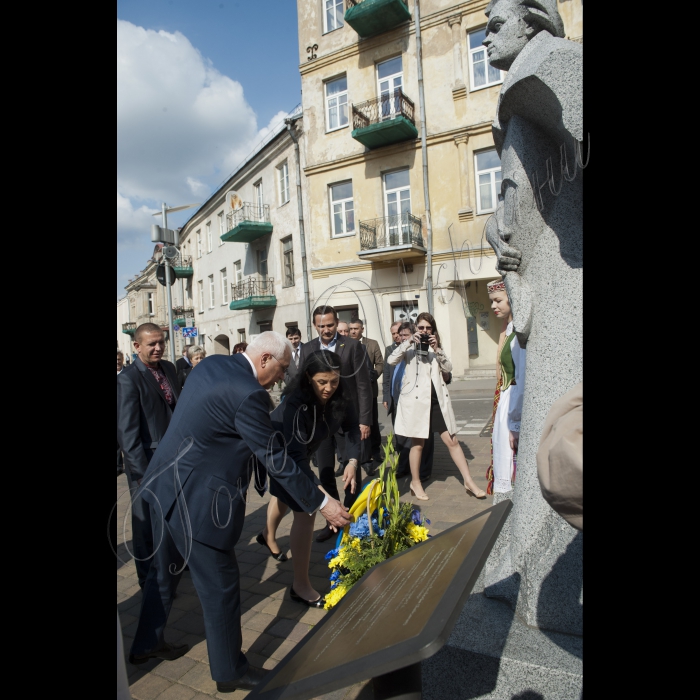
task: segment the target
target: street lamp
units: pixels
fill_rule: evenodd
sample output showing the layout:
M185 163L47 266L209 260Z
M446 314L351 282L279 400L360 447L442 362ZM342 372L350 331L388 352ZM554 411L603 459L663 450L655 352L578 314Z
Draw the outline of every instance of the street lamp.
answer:
M175 207L168 207L163 201L161 212L154 213L153 216L162 216L162 228L156 225L152 226L151 238L153 242L160 242L168 245L179 245L177 232L167 229L167 212L176 212L200 205L202 203L196 203ZM170 268L171 262L174 256L166 256L164 248L163 260L165 268L165 283L167 297L168 317L168 321L170 342L171 360L174 364L176 363L175 350L172 299L170 283Z

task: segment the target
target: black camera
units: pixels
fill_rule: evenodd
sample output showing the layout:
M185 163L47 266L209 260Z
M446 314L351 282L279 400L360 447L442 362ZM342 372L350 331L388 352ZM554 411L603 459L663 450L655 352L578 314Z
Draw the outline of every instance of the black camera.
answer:
M420 334L420 340L419 349L417 350L417 354L427 357L430 346L429 343L430 335L422 333L424 334Z

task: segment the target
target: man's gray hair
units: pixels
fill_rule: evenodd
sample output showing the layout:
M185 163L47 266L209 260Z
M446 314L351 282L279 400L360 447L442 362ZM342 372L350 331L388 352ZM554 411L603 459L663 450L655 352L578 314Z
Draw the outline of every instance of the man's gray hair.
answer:
M279 360L284 358L287 352L291 355L293 351L292 343L279 333L274 331L265 331L256 337L246 348L246 353L254 352L258 354L265 352L269 353Z
M196 356L200 354L206 356L206 352L204 348L197 345L187 346L187 356L190 361Z

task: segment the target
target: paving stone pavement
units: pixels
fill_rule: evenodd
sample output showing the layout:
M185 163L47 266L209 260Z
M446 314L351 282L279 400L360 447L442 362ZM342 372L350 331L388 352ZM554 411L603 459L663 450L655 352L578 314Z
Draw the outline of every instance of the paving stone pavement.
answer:
M235 548L241 574L243 650L252 664L271 670L327 613L321 610L307 608L290 600L288 590L292 580L292 560L282 563L274 561L255 540L264 527L269 494L261 497L251 488L242 536ZM139 700L204 700L208 698L240 698L248 695L247 691L237 691L233 694L219 694L210 674L202 612L189 572L184 571L164 636L169 643L189 643L191 651L176 661L153 660L138 666L126 664L132 698ZM442 441L436 436L433 477L425 486L430 501L414 503L431 521L430 532L436 534L490 507L493 497L480 500L467 496L462 485L461 477ZM117 601L127 659L138 620L141 598L135 567L124 543L131 545L131 522L124 522L128 504L128 489L125 474L117 478L117 507L119 538L117 569ZM476 435L459 436L475 482L482 490L486 488L485 474L490 460L490 438ZM328 569L323 558L332 545L332 540L321 544L314 542L311 557L311 579L318 590L325 593L329 590ZM325 700L356 700L367 682L321 696ZM289 555L289 535L292 519L288 514L278 531L278 544ZM398 480L403 500L412 500L408 491L409 477ZM321 529L326 521L317 513L316 530Z

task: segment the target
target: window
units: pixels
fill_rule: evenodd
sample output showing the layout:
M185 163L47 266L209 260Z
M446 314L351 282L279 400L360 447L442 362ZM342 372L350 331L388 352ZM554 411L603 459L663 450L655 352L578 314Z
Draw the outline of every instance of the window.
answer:
M220 246L224 244L224 240L221 237L226 233L225 224L225 219L224 212L222 211L218 214L219 226L219 244Z
M155 316L155 293L148 293L147 300L148 308L148 312L149 316Z
M262 180L258 180L253 186L255 201L255 205L258 209L257 216L262 217L263 213Z
M385 208L387 219L387 231L389 239L389 246L405 244L410 243L410 227L407 214L411 212L410 181L408 169L387 173L383 176L385 193Z
M207 253L211 253L213 248L212 235L211 222L206 222L207 245Z
M200 313L204 311L204 294L203 281L199 279L198 284L199 309Z
M293 240L291 236L281 241L282 245L283 268L284 278L284 286L287 287L295 285L294 271L293 250Z
M192 278L187 278L185 282L186 305L191 308L192 304Z
M196 234L197 242L197 257L200 258L202 257L202 238L201 229L197 230Z
M213 274L208 276L209 286L209 308L214 308L215 304L215 297L214 278Z
M394 118L397 114L401 115L401 103L400 96L394 93L402 88L403 75L402 62L402 57L400 56L378 64L377 65L378 94L381 99L381 120Z
M496 209L501 189L501 181L502 177L500 160L495 149L493 149L475 154L476 183L477 191L477 213L482 214L492 212Z
M272 325L272 321L265 321L259 323L259 332L261 333L274 330L273 329Z
M326 98L327 126L327 130L331 131L348 125L348 108L347 77L345 77L330 81L325 84Z
M242 269L241 260L234 262L234 283L237 284L242 281Z
M246 342L246 333L245 329L239 329L237 330L238 336L238 343Z
M331 209L332 215L332 237L336 237L354 234L354 208L352 182L347 182L330 186Z
M228 285L227 268L225 268L220 271L220 276L222 295L222 304L228 304L229 300Z
M469 62L470 70L471 90L482 88L501 83L503 80L503 74L500 70L488 65L486 48L481 44L485 38L486 30L482 29L468 34L469 43Z
M262 249L257 251L258 265L258 272L263 280L267 280L268 272L268 259L267 248Z
M280 205L284 204L290 200L289 191L289 181L288 162L286 161L278 168L279 176L279 189Z
M323 0L325 12L324 13L324 33L330 32L343 26L343 21L344 7L343 9L344 0Z

